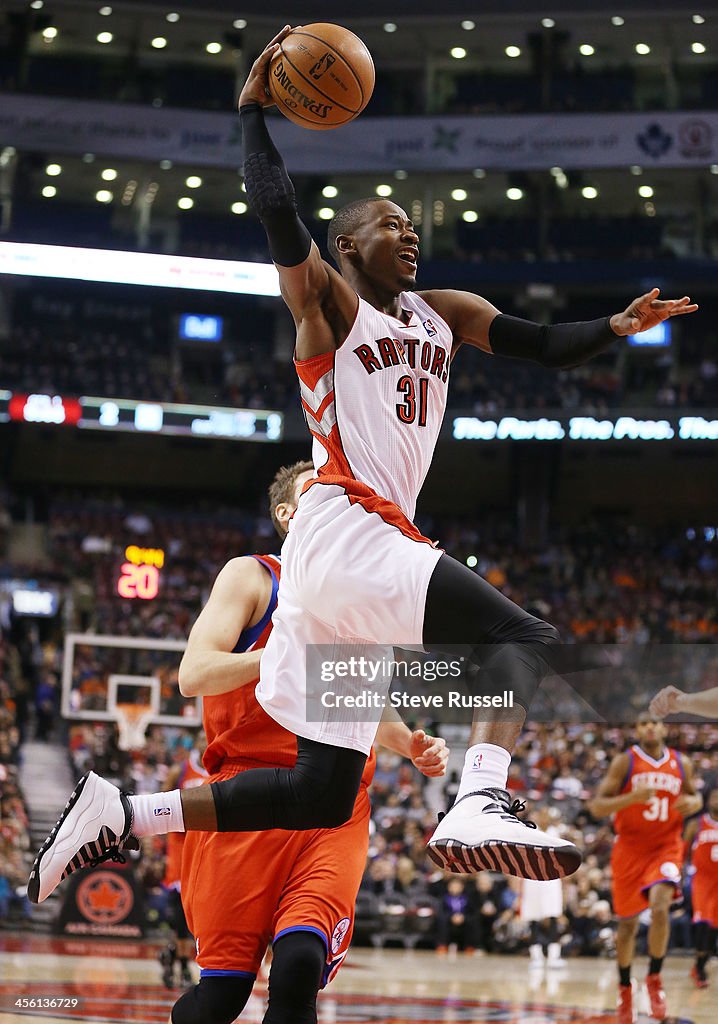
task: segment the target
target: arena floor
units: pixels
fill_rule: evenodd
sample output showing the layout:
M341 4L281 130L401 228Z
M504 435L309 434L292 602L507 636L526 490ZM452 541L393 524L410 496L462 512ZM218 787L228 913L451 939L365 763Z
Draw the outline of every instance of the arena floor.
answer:
M434 1022L468 1022L478 1024L614 1024L615 968L610 961L573 960L564 969L530 972L526 957L448 955L441 957L432 952L356 949L328 990L320 998L320 1024L339 1022L396 1024ZM45 937L7 934L0 937L0 1020L5 1024L28 1024L29 1020L50 1024L69 1021L163 1024L178 993L169 992L161 983L156 944L56 939ZM687 957L668 960L664 973L668 993L671 1024L716 1024L716 988L695 991L688 976L691 962ZM261 981L240 1020L255 1024L262 1019L266 987ZM59 1009L31 1006L16 1008L17 999L77 1001L77 1005ZM639 1022L650 1022L648 1015L639 1014ZM639 964L637 975L643 974L643 964Z

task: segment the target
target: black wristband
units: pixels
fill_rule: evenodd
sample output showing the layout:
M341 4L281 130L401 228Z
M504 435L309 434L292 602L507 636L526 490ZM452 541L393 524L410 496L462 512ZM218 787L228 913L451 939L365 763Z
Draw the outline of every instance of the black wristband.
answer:
M610 348L616 341L618 337L612 329L608 317L591 321L549 325L543 325L499 313L489 327L489 342L492 350L495 354L532 360L546 367L566 369L577 366Z

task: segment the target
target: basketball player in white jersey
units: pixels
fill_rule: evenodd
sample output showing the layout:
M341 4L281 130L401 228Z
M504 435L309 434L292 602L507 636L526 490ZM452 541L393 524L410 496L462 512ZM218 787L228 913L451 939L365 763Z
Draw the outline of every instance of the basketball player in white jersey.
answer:
M469 873L485 868L539 880L575 872L581 857L575 845L515 816L524 806L505 790L510 757L532 697L549 668L550 648L560 640L554 627L522 611L492 586L424 538L412 522L417 495L428 471L446 406L450 362L463 344L560 368L578 365L615 344L618 337L646 330L670 316L695 311L688 297L663 302L655 289L632 302L625 311L598 321L549 327L509 317L475 293L447 290L415 291L420 240L404 211L387 200L368 199L341 209L329 227L329 247L340 271L326 263L298 216L293 185L264 122L268 67L288 26L273 39L254 64L240 96L246 192L266 231L270 252L279 272L282 295L294 318L297 332L295 356L303 406L314 441L315 477L304 490L282 551L283 571L273 632L263 657L256 697L269 715L298 736L298 757L293 769L258 769L184 794L127 797L92 773L79 782L63 815L36 858L28 889L31 901L44 900L66 872L114 855L137 837L173 830L252 831L272 828L303 829L340 826L350 815L378 721L350 722L328 712L321 721L308 721L306 652L309 645L332 645L349 640L443 651L455 644L472 645L468 677L476 694L514 692L515 707L475 720L458 797L429 842L430 855L443 869Z

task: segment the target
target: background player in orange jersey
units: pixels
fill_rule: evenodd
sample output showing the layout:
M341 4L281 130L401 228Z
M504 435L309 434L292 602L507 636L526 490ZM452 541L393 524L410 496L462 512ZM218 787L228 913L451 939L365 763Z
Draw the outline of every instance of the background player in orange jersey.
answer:
M666 1000L660 973L670 934L669 910L672 902L680 897L680 882L684 848L682 836L684 819L699 812L703 799L696 793L691 763L680 753L665 746L665 725L647 711L639 716L635 727L638 743L614 758L596 796L587 806L595 817L612 815L616 835L611 856L613 907L618 920L616 942L619 982L618 1024L631 1024L635 1016L631 972L640 913L648 907L652 912L648 933L649 967L646 982L653 1017L660 1022L666 1017Z
M698 988L707 988L706 965L714 951L718 932L718 787L708 793L706 804L707 811L689 823L686 830L686 843L694 873L692 877L692 897L696 958L691 974Z
M274 943L269 980L269 1004L264 1024L303 1024L316 1021L317 992L332 978L347 954L352 932L355 901L365 866L369 834L370 807L367 792L374 770L374 754L368 759L351 819L339 828L296 832L274 830L256 833L186 833L182 864L182 896L189 926L196 939L201 981L178 1000L171 1014L172 1024L227 1024L243 1011L268 943ZM234 558L220 572L208 601L191 632L179 673L183 693L202 696L207 745L204 762L213 780L227 779L250 767L290 767L296 757L296 737L277 724L260 706L254 694L262 651L270 632L281 566L274 556ZM398 718L380 725L377 741L407 757L427 776L443 776L449 754L444 741L408 729ZM298 463L280 470L270 490L270 510L279 534L283 536L302 487L312 475L311 463Z
M169 908L174 934L174 938L160 954L159 958L163 968L163 980L168 989L175 985L175 966L180 967L179 982L185 986L193 983L189 968L189 962L194 956L194 941L188 928L180 894L182 855L185 837L184 833L167 833L165 870L162 884L169 894ZM167 791L175 789L183 790L193 788L204 783L210 775L200 762L206 746L205 737L202 733L196 737L190 750L168 772L163 789Z
M271 828L306 829L337 826L350 818L377 726L376 718L308 713L308 690L315 686L313 712L324 696L316 664L307 669L307 659L320 648L358 637L367 644L424 648L442 657L458 643L467 645L465 681L478 704L457 798L429 841L429 856L443 868L460 873L488 869L539 880L569 875L580 865L580 852L567 838L548 835L515 814L524 808L506 789L510 758L535 692L548 672L560 637L554 626L524 611L462 563L441 552L413 523L417 498L430 467L445 412L452 359L464 345L558 369L577 366L615 345L619 339L698 309L688 296L662 301L657 287L631 301L624 310L592 321L545 325L506 315L476 293L450 289L416 290L420 240L404 209L377 197L352 203L338 211L329 228L328 245L340 271L324 260L297 212L295 189L264 121L270 61L291 28L286 25L255 61L239 96L244 152L243 174L247 194L266 231L270 254L279 271L281 293L296 323L296 363L303 409L313 438L314 479L304 489L283 549L282 596L263 660L256 698L272 718L297 735L297 759L292 769L245 772L187 793L126 796L92 772L79 782L57 824L38 852L27 884L30 901L42 902L68 873L116 855L128 841L166 831L252 831ZM487 714L482 701L511 692L512 704ZM372 696L386 697L388 680Z

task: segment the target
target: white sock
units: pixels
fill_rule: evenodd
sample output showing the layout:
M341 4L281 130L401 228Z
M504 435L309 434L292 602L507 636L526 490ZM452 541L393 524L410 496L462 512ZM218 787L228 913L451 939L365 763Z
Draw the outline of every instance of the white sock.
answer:
M179 790L170 791L146 795L132 795L128 797L133 811L132 833L138 838L175 832L185 832L185 828L181 803L181 795Z
M505 789L507 781L511 755L506 749L489 743L479 743L472 746L467 750L459 790L456 797L457 801L469 793L488 788L496 788Z

